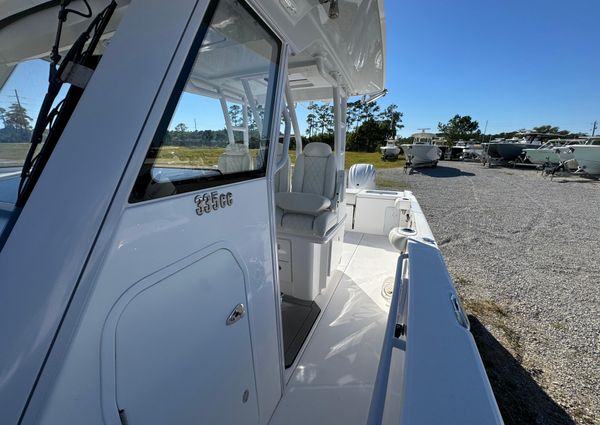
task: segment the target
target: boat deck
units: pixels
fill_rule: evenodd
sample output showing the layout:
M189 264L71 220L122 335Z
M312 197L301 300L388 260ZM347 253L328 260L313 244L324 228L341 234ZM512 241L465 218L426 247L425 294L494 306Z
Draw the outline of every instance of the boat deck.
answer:
M388 307L380 292L385 281L394 279L398 254L392 247L386 237L346 231L342 260L325 293L317 298L322 313L295 365L288 369L286 374L287 384L284 394L270 422L274 425L284 424L331 423L358 424L365 425L377 370L387 318Z

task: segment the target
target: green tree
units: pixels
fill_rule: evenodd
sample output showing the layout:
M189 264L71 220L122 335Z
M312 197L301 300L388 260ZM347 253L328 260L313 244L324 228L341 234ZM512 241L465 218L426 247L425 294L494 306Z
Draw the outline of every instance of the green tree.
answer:
M306 118L307 128L306 132L309 137L312 137L314 131L317 125L317 116L313 113L309 113Z
M31 124L32 118L27 115L27 110L17 102L13 102L7 109L1 108L0 115L5 127L13 127L19 129L27 130L31 130Z
M380 108L377 102L366 102L361 100L359 106L359 118L361 123L370 120L374 120L380 110Z
M234 104L229 107L229 113L232 125L232 126L237 127L241 127L243 124L242 112L242 108L240 105Z
M179 123L174 127L174 131L178 133L184 133L188 131L188 127L183 123Z
M385 108L383 112L380 113L379 117L382 119L389 131L387 137L395 139L397 135L397 131L403 128L404 126L402 122L403 113L397 110L398 106L394 104L391 104Z
M547 125L543 125L541 126L535 127L533 128L533 132L544 133L548 133L557 134L561 133L560 128L557 126ZM567 130L567 134L569 133Z
M346 121L348 129L351 130L353 126L355 131L358 126L360 118L360 110L361 112L360 105L362 101L358 100L353 102L348 102L347 107L347 117Z
M478 138L481 133L479 129L479 123L475 121L469 116L461 116L457 114L449 120L447 124L438 123L438 130L445 135L448 145L454 145L455 142L462 139Z
M332 106L329 104L322 104L316 108L317 123L317 127L321 130L321 136L325 133L331 133L332 131L334 119Z
M368 119L359 126L349 137L349 150L365 152L375 152L383 143L387 137L388 129L385 122L376 121L375 119Z

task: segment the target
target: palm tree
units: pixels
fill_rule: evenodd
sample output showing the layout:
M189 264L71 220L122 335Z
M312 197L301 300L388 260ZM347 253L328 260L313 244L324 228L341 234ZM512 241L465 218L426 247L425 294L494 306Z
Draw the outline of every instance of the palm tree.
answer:
M403 113L397 110L398 106L394 104L391 104L385 108L383 112L379 114L380 118L389 123L389 137L396 139L397 131L398 130L404 127L402 121Z
M317 124L317 117L314 113L309 113L307 116L306 120L307 124L307 133L309 137L312 137L313 130L316 128Z

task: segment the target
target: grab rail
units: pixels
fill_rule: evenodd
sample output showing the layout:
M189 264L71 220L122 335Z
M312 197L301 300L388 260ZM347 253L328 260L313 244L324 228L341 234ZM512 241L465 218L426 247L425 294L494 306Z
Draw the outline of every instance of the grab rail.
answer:
M367 425L380 425L382 421L385 405L392 353L393 347L403 349L404 347L395 336L396 325L400 301L400 292L403 273L403 261L408 258L408 253L402 253L398 259L395 279L383 344L375 382L367 421Z

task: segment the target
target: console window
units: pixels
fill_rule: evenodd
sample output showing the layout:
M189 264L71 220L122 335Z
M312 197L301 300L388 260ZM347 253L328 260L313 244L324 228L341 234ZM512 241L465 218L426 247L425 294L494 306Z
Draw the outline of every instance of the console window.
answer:
M137 202L263 176L266 171L266 161L280 49L280 44L271 32L264 27L247 7L238 1L222 0L217 5L207 27L197 37L203 37L200 47L191 52L171 104L149 150L129 201Z

